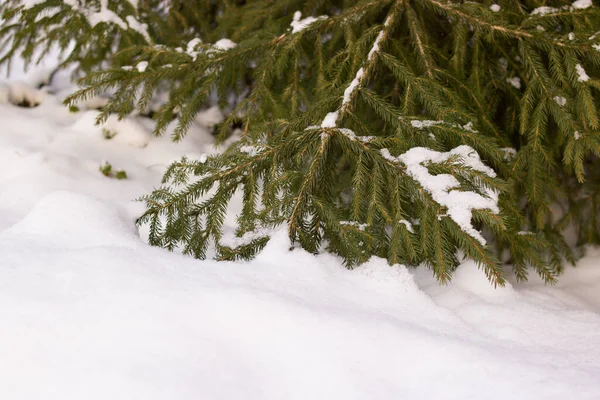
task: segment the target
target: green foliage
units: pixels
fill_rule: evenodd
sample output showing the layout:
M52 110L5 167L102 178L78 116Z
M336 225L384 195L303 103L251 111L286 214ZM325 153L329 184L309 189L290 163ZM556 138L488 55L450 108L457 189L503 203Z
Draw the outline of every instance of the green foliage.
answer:
M526 279L530 267L549 283L561 272L564 260L574 262L578 253L561 235L566 228L576 229L579 246L600 242L598 210L600 198L600 124L598 114L600 58L600 12L596 7L578 8L570 0L538 1L355 0L170 1L167 7L144 0L134 10L126 0L107 3L118 15L134 15L149 24L150 44L137 32L111 24L88 25L76 19L59 40L76 39L81 47L67 59L81 63L85 88L69 98L69 104L112 89L114 96L101 113L101 121L113 112L123 117L137 108L144 111L157 89L169 87L169 101L154 114L157 135L163 134L176 113L178 122L172 139L179 140L186 134L196 114L215 94L221 107L232 111L217 133L224 140L232 123L242 119L243 138L222 154L200 161L184 159L168 167L162 187L144 198L149 209L139 221L150 225L150 243L204 258L213 246L219 259L247 259L258 253L266 244L272 229L285 224L291 240L310 252L330 251L341 256L350 268L377 254L392 263L429 266L440 282L448 282L462 255L476 260L493 284L503 284L502 263L510 262L518 279ZM0 38L21 38L9 48L31 54L41 27L24 24L0 30ZM244 198L234 241L224 236L223 225L229 203L236 192ZM49 0L24 11L11 4L3 6L6 17L35 21L42 10L62 2ZM295 14L324 16L300 31L291 31L290 23L301 19ZM93 45L110 39L115 42L90 52ZM223 46L223 36L238 42L236 47ZM76 11L61 5L70 18ZM451 182L443 189L432 185Z
M113 170L113 167L109 162L105 161L104 163L100 165L99 170L104 176L121 180L127 179L127 175L126 171L122 170Z

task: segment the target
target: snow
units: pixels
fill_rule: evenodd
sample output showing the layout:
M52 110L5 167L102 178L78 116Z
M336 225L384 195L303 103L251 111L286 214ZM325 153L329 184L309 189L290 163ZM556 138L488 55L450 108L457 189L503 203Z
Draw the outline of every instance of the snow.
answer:
M380 43L383 39L385 35L384 31L382 30L381 30L373 45L368 54L368 60L371 60L380 49Z
M360 67L351 83L345 89L342 103L338 110L333 112L329 112L321 123L321 128L335 128L340 114L349 106L355 91L359 88L363 81L366 67ZM368 54L365 66L366 65L374 60L372 59L378 51L379 53L381 42L385 36L385 31L383 28L380 32ZM384 27L389 27L391 23L393 14L391 14L386 19L384 23ZM301 12L296 12L294 16L294 20L299 19L301 15Z
M531 12L530 16L543 16L560 12L562 10L566 10L571 12L582 9L586 9L592 6L593 4L592 0L576 0L570 6L566 5L560 8L551 7L547 6L543 6L536 8Z
M574 1L571 7L573 8L571 9L585 9L590 7L594 4L592 4L592 0L578 0Z
M151 132L141 124L138 120L131 118L119 120L117 116L112 115L108 117L107 121L100 126L93 126L100 113L97 110L81 111L79 118L72 126L75 129L87 130L89 134L96 136L101 134L103 129L114 132L115 136L109 140L134 147L142 148L148 145L152 138Z
M360 68L357 72L354 79L353 80L350 84L345 90L342 105L343 106L349 103L351 98L352 93L357 89L364 74L364 69Z
M362 231L363 231L368 228L368 224L363 223L359 223L355 221L341 221L339 225L352 226Z
M409 221L405 220L400 220L399 223L403 224L410 233L414 233L414 230L412 225Z
M39 90L35 89L28 84L22 81L15 81L10 83L6 88L0 90L5 93L0 96L3 100L6 98L8 102L14 105L24 105L30 107L34 107L40 104L43 100L44 94Z
M532 11L530 15L534 16L539 15L539 16L543 16L561 11L557 8L546 6L542 6L537 8L536 8Z
M148 28L147 24L143 23L140 23L134 16L130 15L128 15L127 17L126 15L126 20L130 29L135 31L141 35L143 36L147 43L152 43L152 40L148 32Z
M508 78L506 79L506 83L507 82L517 89L520 89L521 87L521 82L520 78L515 76L516 77Z
M568 35L568 39L571 41L575 39L575 34L572 32L571 31Z
M274 235L274 229L262 228L255 229L257 230L250 231L239 237L236 236L231 233L225 235L220 241L222 245L227 247L234 248L241 246L247 245L256 240Z
M87 15L87 19L92 27L93 27L101 23L112 23L119 26L123 30L127 30L128 28L127 24L115 13L108 8L108 0L100 0L100 10L96 12L90 13Z
M9 93L10 90L8 85L0 84L0 104L7 104L10 102Z
M386 148L381 151L383 156L391 162L402 162L406 167L406 173L421 185L437 203L448 208L447 215L466 233L485 245L486 241L482 234L474 227L471 221L472 217L471 210L476 209L487 209L495 213L499 213L498 202L498 193L484 187L485 196L475 192L456 190L461 185L454 176L447 174L432 175L427 168L427 163L441 163L454 156L459 156L459 162L476 170L493 177L497 176L494 171L481 162L478 154L470 146L462 145L444 153L421 147L415 147L397 157L393 157Z
M499 12L501 8L501 6L497 4L493 4L490 6L490 10L494 12Z
M315 17L310 16L301 20L302 13L299 10L294 13L293 19L290 25L292 28L292 33L298 33L304 30L314 23L321 20L327 19L328 17L324 15L323 16Z
M81 8L76 0L64 0L64 4L69 5L75 12L82 12L91 26L93 27L101 23L116 24L121 30L132 30L140 34L149 43L153 43L148 33L148 28L147 24L141 23L132 15L129 15L125 18L126 22L114 12L108 8L108 4L109 0L100 0L99 5L99 9L95 12L91 12L89 8ZM28 0L25 2L26 8L30 8L37 4L44 2L40 0ZM129 0L133 6L137 8L137 2L133 0Z
M422 129L431 127L437 125L444 124L444 121L430 120L412 120L410 121L412 126L413 127L417 129Z
M238 45L229 39L224 38L217 41L214 45L215 48L223 51L227 51L237 46Z
M216 125L224 121L225 118L218 106L212 106L208 108L197 113L195 117L195 122L204 127L211 128Z
M339 258L325 254L316 256L292 247L285 231L276 231L265 249L251 262L200 261L146 245L147 228L136 228L134 221L145 210L140 203L130 201L157 186L167 165L183 156L203 160L216 151L211 133L197 123L180 143L151 136L152 121L138 116L121 121L109 119L109 127L119 132L108 141L94 124L96 111L70 112L61 105L62 98L47 92L38 108L22 108L0 103L0 335L0 398L13 400L200 399L399 399L414 400L491 399L596 400L600 391L600 249L591 248L576 269L568 267L556 286L546 286L533 273L527 283L516 283L512 277L505 287L494 289L474 263L466 260L458 267L449 286L440 286L426 267L389 266L378 257L351 271L344 268ZM448 154L413 149L402 156L417 171L423 160L443 160ZM97 170L103 159L127 172L128 180L106 178ZM453 151L476 169L491 173L467 147ZM240 202L231 208L224 226L230 236ZM8 98L8 84L0 92Z
M577 64L576 66L576 70L578 77L578 81L581 82L585 82L589 80L590 78L587 74L585 70L581 65L582 64Z
M148 62L146 61L142 61L138 63L136 67L137 71L141 73L145 72L148 66Z
M566 105L567 101L568 100L564 97L560 96L555 96L553 99L558 105L562 107Z
M323 128L335 128L339 114L339 111L329 112L323 120L321 124L322 129Z
M258 155L264 151L266 149L262 146L245 145L240 147L240 152L241 152L245 153L252 157Z
M517 153L516 149L507 147L501 149L503 152L503 159L508 161L516 157Z

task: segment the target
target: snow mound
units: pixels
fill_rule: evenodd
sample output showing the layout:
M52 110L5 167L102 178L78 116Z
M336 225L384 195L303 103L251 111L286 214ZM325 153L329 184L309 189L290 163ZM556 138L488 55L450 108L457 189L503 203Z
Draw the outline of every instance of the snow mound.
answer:
M46 196L39 201L26 217L12 227L2 232L0 237L23 237L36 238L42 241L57 244L63 246L80 248L102 246L121 246L131 244L139 240L134 222L128 218L125 211L110 203L82 194L64 191L57 191Z
M372 257L369 261L363 264L354 270L354 275L360 276L361 278L370 281L388 285L391 284L397 289L407 290L409 288L416 290L419 290L412 275L404 265L396 265L390 266L385 259L378 257Z
M95 137L113 141L117 143L125 144L134 147L142 148L147 146L152 138L150 131L145 128L134 118L127 118L123 120L119 120L117 116L113 115L109 116L105 123L100 125L96 125L97 118L100 113L98 111L90 110L81 113L81 117L73 124L72 128L76 130L81 130L87 132Z
M221 123L225 119L223 115L218 106L213 106L196 114L195 119L196 123L202 126L211 128L215 125Z
M498 302L500 303L516 299L516 294L511 284L506 281L505 286L501 286L494 288L489 282L483 272L474 261L470 260L462 263L455 272L452 278L453 285L481 298L486 301L494 303Z
M27 83L21 81L17 81L7 84L0 84L0 104L10 104L25 107L36 107L41 104L44 98L44 94L42 91L35 89Z
M9 102L9 88L7 85L1 84L0 85L0 104L8 104Z

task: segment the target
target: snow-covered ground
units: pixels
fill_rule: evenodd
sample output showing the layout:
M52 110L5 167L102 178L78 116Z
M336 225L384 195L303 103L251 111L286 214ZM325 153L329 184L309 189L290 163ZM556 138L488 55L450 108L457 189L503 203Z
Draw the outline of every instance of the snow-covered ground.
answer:
M195 158L215 150L208 130L196 125L182 144L171 144L167 138L151 138L149 121L141 118L109 123L116 136L106 140L101 128L93 126L96 111L70 112L60 105L60 97L46 94L40 107L29 109L0 104L0 399L14 400L203 399L503 399L599 399L600 391L600 250L592 249L577 268L569 268L556 287L547 287L533 276L531 282L493 289L471 261L460 266L451 284L441 288L426 269L409 270L401 266L390 267L376 258L352 272L344 269L339 259L326 255L316 257L299 250L291 252L284 231L277 234L255 261L234 263L199 261L146 245L133 223L144 207L132 200L156 187L167 164L185 154ZM126 181L103 176L98 167L105 161L128 174Z

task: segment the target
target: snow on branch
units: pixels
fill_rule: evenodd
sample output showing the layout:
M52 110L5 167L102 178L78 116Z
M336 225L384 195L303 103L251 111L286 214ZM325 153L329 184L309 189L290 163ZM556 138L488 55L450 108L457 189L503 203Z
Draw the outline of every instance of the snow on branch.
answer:
M428 163L442 163L454 157L459 157L457 162L492 177L496 176L494 171L483 163L475 150L469 146L461 145L448 152L440 152L421 147L415 147L397 157L392 156L388 149L382 149L381 153L384 158L391 162L404 164L408 175L418 182L432 197L434 201L447 208L447 214L463 231L479 241L484 246L486 242L482 235L471 223L473 209L488 209L495 213L499 213L498 200L498 192L485 187L480 188L485 195L475 192L458 190L460 183L455 177L449 174L432 175L427 168Z
M366 78L366 71L369 67L375 56L380 50L380 46L386 36L395 13L391 12L387 18L382 29L379 34L369 52L367 58L366 65L360 68L356 73L355 77L346 89L345 89L342 103L338 110L328 113L321 123L321 128L335 128L340 114L344 113L351 102L357 90L363 83Z
M592 6L592 0L575 0L570 6L566 5L560 8L545 6L538 7L531 12L530 16L545 16L550 14L554 14L563 11L568 11L572 12L576 10L586 9Z
M294 13L293 19L290 25L292 28L292 33L297 33L302 31L309 27L312 24L318 21L327 19L329 17L325 15L317 17L310 16L301 20L302 13L299 10Z
M74 12L78 12L85 16L88 22L92 28L101 23L108 23L117 25L123 30L132 30L140 34L149 43L153 43L147 31L148 27L147 24L141 23L132 15L125 17L126 21L125 21L114 12L108 8L108 4L109 0L100 0L100 6L99 10L95 12L91 12L86 8L80 7L77 0L63 0L63 4L70 6ZM22 0L21 4L23 4L25 10L33 7L44 2L46 0ZM137 8L137 1L133 0L128 0L134 8Z
M198 38L194 38L187 43L185 53L192 57L192 61L196 61L198 55L204 52L204 53L210 55L219 52L227 51L236 47L238 45L229 39L225 38L219 40L213 44L207 49L197 49L197 46L202 44L202 40ZM177 51L183 52L184 50L180 48L176 48Z
M275 229L264 227L259 227L254 230L245 233L240 237L227 233L220 239L219 244L222 246L228 247L233 249L251 244L252 242L260 239L269 238L273 235Z

